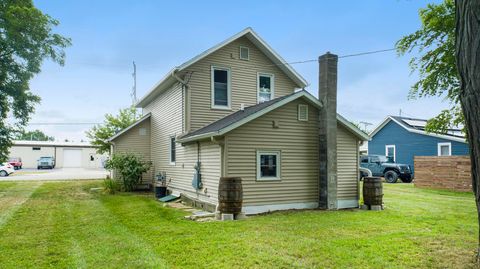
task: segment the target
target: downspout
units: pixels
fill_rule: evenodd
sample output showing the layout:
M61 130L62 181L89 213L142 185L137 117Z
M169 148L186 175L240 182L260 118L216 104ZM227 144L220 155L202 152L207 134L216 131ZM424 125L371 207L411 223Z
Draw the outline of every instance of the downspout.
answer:
M188 124L188 120L187 118L189 114L188 94L189 86L186 80L180 78L177 74L179 70L177 69L179 68L176 68L171 72L171 76L177 80L182 86L182 99L184 106L182 109L182 132L184 133L188 132L189 126L187 126Z

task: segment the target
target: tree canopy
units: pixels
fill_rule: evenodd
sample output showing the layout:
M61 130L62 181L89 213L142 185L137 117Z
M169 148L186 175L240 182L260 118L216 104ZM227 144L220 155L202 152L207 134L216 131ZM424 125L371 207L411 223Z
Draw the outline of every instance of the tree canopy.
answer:
M40 102L40 97L32 93L29 86L30 80L41 71L41 64L45 59L49 59L63 66L65 58L64 49L72 43L69 39L52 32L52 28L58 25L58 21L43 13L34 6L32 0L1 0L0 5L0 97L0 142L0 161L8 159L8 152L15 134L19 132L28 122L36 104Z
M449 129L459 126L464 126L464 120L459 101L460 82L458 76L455 61L455 4L453 0L445 0L441 3L437 4L428 4L426 8L420 9L419 14L421 22L421 28L415 32L404 37L397 42L396 46L398 54L403 55L411 53L415 54L410 61L411 70L419 72L419 79L412 87L409 94L409 98L418 98L435 96L444 98L450 102L451 109L443 110L439 115L434 118L429 120L426 127L427 131L441 133L445 133Z
M40 130L36 129L38 130L28 131L26 131L22 132L15 137L16 140L22 140L41 141L53 141L56 139L52 136L49 136Z
M86 133L87 137L91 140L91 144L99 147L96 151L100 153L105 153L110 152L110 144L108 139L117 133L126 128L132 124L141 117L136 111L137 110L133 107L123 109L119 110L119 115L106 114L105 117L104 123L93 127L88 131Z

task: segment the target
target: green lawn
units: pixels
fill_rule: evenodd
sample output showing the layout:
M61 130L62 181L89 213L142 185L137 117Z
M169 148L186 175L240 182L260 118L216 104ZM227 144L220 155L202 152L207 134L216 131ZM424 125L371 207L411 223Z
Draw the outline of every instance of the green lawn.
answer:
M416 189L410 184L385 184L385 196L386 210L379 212L355 210L327 211L303 211L276 213L233 222L196 222L184 220L184 212L166 207L145 195L131 194L107 195L90 193L88 189L101 185L101 181L76 181L72 182L0 182L0 268L106 268L316 268L320 267L339 268L353 267L366 268L396 268L415 267L454 268L471 267L478 237L475 205L472 194Z

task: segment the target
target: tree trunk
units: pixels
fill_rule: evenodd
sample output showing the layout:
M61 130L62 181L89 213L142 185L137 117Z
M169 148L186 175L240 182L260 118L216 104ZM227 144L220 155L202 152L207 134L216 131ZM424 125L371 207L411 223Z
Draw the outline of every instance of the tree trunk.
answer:
M480 235L480 136L480 0L456 0L456 62L461 84L460 92L459 96L465 120L467 134L470 150L472 181L473 190L475 197L479 222L479 237ZM477 252L477 262L480 262L480 236Z

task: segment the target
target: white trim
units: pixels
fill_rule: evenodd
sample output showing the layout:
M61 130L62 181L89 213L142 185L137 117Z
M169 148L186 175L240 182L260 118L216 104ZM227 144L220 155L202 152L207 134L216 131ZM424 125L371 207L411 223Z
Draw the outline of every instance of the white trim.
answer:
M452 154L452 147L451 142L441 142L437 144L437 156L451 156ZM441 147L443 146L448 146L449 150L448 155L441 155Z
M152 113L148 113L141 118L126 128L117 133L108 139L107 140L107 141L111 141L120 136L126 132L139 124L145 120L149 118L150 118L151 114Z
M251 215L263 213L275 211L285 210L296 209L313 209L318 208L319 205L318 202L310 202L308 203L299 203L281 204L261 205L243 206L242 209L243 212L248 215Z
M354 208L358 208L359 206L359 201L356 199L352 200L338 200L337 203L337 209Z
M227 67L217 66L212 65L211 68L211 108L214 109L219 109L230 110L231 108L231 69ZM215 101L214 80L214 71L216 71L217 70L222 71L226 71L227 73L227 106L223 106L215 105Z
M302 90L287 97L282 100L275 103L255 113L220 130L193 136L183 139L179 139L178 142L183 143L209 138L213 136L220 136L234 129L263 115L292 101L302 97L306 98L310 103L320 109L323 106L320 101L306 91ZM369 140L368 135L363 132L339 114L337 114L337 121L346 128L350 130L352 134L356 135L360 139L365 140Z
M183 71L197 62L241 37L245 36L256 46L286 74L290 78L296 83L299 88L304 88L308 86L308 82L297 72L278 54L255 32L249 27L222 42L214 46L177 67L173 69L161 80L154 85L149 92L145 95L137 102L136 107L144 107L149 103L156 93L158 91L162 91L168 88L173 83L177 81L172 75L175 72Z
M169 135L169 141L168 139L169 147L169 165L175 165L176 163L177 153L176 144L176 139L175 135L171 135L170 137ZM175 139L174 143L173 144L175 147L175 161L172 162L172 138Z
M256 166L256 180L259 181L280 181L281 179L281 151L279 150L258 149L257 151ZM260 162L261 155L275 155L277 163L276 164L276 177L262 177L261 175Z
M415 129L404 126L404 124L400 123L396 120L390 116L388 116L385 120L378 125L369 135L370 139L378 133L389 121L393 121L399 125L401 127L410 132L424 135L434 137L440 138L444 139L463 143L467 143L466 139L464 138L454 137L447 135L432 133L428 133L425 131Z
M300 121L308 121L309 112L308 109L308 105L304 104L298 104L297 112L298 116L297 114L297 119ZM300 112L301 108L305 108L306 114L306 118L302 119L303 118L300 118L301 113Z
M387 156L390 156L388 154L388 150L389 148L393 148L393 159L395 163L396 161L396 146L394 145L385 145L385 156L389 157Z
M261 72L257 72L257 104L260 103L260 78L261 76L270 78L270 99L266 101L268 101L273 100L275 97L275 75L272 73Z
M249 58L250 52L249 47L243 46L239 46L239 59L242 60L246 60L246 61L250 60L250 56ZM241 53L242 49L247 49L247 58L242 58L241 55L242 55Z

